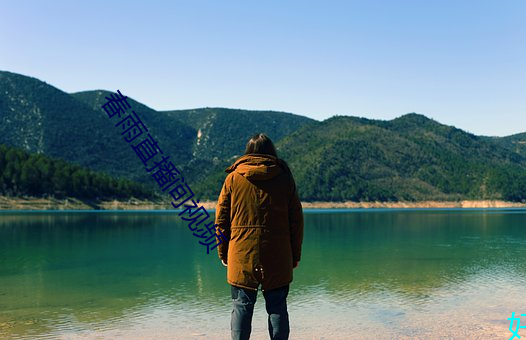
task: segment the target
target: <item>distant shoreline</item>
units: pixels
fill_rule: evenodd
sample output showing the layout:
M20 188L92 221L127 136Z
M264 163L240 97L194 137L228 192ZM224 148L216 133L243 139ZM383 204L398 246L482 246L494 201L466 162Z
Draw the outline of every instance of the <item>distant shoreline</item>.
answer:
M132 199L128 200L97 201L81 200L74 198L59 199L55 198L13 197L0 196L0 211L5 210L55 210L59 211L82 210L175 210L169 201L156 201ZM395 209L442 208L526 208L526 203L510 202L499 200L464 200L460 201L443 201L397 202L325 202L321 201L317 202L302 202L303 209L346 209L391 208ZM201 204L207 209L214 210L216 205L216 201L202 201Z

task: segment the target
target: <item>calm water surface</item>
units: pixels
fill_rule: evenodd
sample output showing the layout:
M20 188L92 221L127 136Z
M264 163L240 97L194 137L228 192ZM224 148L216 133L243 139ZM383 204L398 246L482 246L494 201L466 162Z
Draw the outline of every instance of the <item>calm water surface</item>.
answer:
M305 236L302 261L296 271L289 298L292 331L291 339L488 338L510 339L509 318L512 312L526 314L526 210L370 210L309 211L305 213ZM215 253L209 255L174 212L109 212L29 213L1 212L0 217L0 338L65 338L229 339L230 298L224 270ZM260 292L253 322L253 339L267 339L266 318L263 298Z

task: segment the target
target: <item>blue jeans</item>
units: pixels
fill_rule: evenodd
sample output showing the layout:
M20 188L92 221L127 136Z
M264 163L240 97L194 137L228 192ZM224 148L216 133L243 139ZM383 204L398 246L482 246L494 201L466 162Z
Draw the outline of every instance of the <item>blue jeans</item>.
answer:
M231 321L231 334L233 340L244 340L250 338L252 317L257 295L257 290L244 289L239 287L231 286L231 292L233 303L233 307ZM290 331L286 300L289 290L289 285L283 287L271 290L266 290L262 292L265 299L268 316L268 326L269 334L271 339L288 339Z

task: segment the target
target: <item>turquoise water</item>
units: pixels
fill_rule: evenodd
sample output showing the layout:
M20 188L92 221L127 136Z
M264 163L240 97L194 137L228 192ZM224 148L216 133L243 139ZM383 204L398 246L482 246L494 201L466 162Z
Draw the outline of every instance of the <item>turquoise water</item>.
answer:
M382 210L366 209L310 211L305 212L305 235L303 257L291 288L289 303L292 330L291 339L475 338L510 338L509 321L512 312L526 314L526 210ZM215 253L209 255L175 212L49 212L39 213L1 212L0 217L0 338L104 338L227 339L229 335L230 298L224 270ZM264 300L260 292L253 323L253 339L267 339Z

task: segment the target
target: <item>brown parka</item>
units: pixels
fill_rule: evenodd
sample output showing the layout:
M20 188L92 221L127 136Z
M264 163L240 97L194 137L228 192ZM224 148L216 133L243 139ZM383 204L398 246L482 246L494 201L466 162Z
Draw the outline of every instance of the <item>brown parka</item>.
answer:
M230 285L257 290L260 283L264 291L288 285L292 280L293 261L300 261L303 236L303 214L293 177L285 162L273 156L258 154L249 154L241 157L232 165L226 169L227 175L218 200L215 222L227 241L217 246L220 259L227 263L227 280Z

